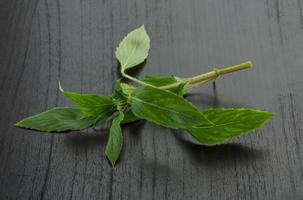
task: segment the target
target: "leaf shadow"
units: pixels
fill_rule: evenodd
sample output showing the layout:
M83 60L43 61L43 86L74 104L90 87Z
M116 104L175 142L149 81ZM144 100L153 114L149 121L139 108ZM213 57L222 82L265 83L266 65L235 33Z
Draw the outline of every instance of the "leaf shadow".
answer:
M143 62L136 66L128 69L126 71L127 74L132 76L135 77L139 76L139 75L146 64L147 60L144 60ZM123 78L120 72L120 67L121 67L118 61L116 63L116 68L119 69L118 74L118 78L122 79ZM130 82L131 81L125 78L123 80L127 83L128 83Z
M130 75L134 76L138 76L142 69L143 69L147 62L147 60L144 60L143 62L136 66L129 69L127 69L127 73Z
M183 183L183 179L178 172L178 170L170 165L169 165L166 163L161 163L154 161L156 160L151 160L143 159L141 164L140 167L141 170L144 171L144 177L145 177L149 180L157 179L157 181L166 185L169 179L170 182L174 182L175 184L179 184L181 187Z
M185 98L190 101L194 104L199 105L197 106L202 106L203 108L212 107L216 108L217 107L250 107L247 105L242 104L239 102L232 102L220 99L218 92L216 88L216 84L214 81L212 87L213 87L212 94L200 92L198 93L189 93L185 95Z
M109 127L105 126L101 126L101 128L90 129L85 132L75 132L71 134L67 134L64 140L64 141L68 147L74 151L78 152L103 148L105 149L109 135ZM138 143L140 139L140 134L142 129L144 125L144 121L140 120L142 121L135 122L128 124L123 125L123 132L125 139L127 136L127 139L133 141L133 139L135 143ZM121 156L123 156L124 150L126 148L122 148Z
M192 161L197 164L202 164L210 168L223 165L227 167L234 167L235 163L239 165L244 164L255 161L259 159L264 159L269 152L260 150L245 146L245 145L237 143L227 143L219 145L209 146L202 145L195 142L193 138L185 132L173 130L172 132L181 146L184 147L184 152L186 152Z
M131 123L123 125L125 132L125 136L128 136L130 140L134 140L135 142L139 142L141 135L142 130L145 124L145 121L144 120L141 120Z
M108 130L96 130L92 132L94 133L80 133L80 132L72 134L67 137L66 136L65 142L67 145L69 147L75 150L80 149L78 150L85 149L95 148L96 145L99 146L105 147L108 136Z

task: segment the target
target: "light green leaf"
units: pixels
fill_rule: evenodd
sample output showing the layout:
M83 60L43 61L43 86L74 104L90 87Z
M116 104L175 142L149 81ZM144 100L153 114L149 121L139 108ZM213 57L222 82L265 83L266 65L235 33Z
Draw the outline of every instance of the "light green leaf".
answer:
M150 40L148 35L143 25L139 28L134 30L127 35L120 43L117 49L116 50L115 54L120 63L121 67L121 72L123 72L127 69L134 67L141 63L147 58L150 46Z
M122 92L124 95L126 99L128 95L129 96L135 89L135 87L129 84L121 82L120 78L119 80L116 81L117 87L118 85L119 92Z
M238 109L226 108L219 108L217 109L208 109L202 112L208 119L215 124L211 125L196 126L186 129L190 134L201 143L209 145L219 144L227 141L235 137L247 134L247 133L263 126L266 122L272 118L273 114L268 112L258 110L242 108Z
M49 132L61 132L71 130L80 130L85 129L89 127L95 123L96 117L90 117L84 116L80 109L63 107L64 108L54 108L45 112L26 118L19 122L14 125L19 126L17 127L27 128L40 131Z
M169 91L163 90L156 88L148 86L143 86L136 89L130 96L129 100L131 107L132 112L139 118L144 119L163 126L171 128L184 128L191 127L195 125L201 125L210 124L206 117L195 107L189 102L183 98Z
M120 87L123 93L128 96L135 90L135 87L131 85L124 83L120 83Z
M117 117L113 119L112 124L110 129L110 133L108 141L106 147L105 153L108 158L113 166L114 166L119 157L121 151L123 146L123 137L121 128L120 124L124 117L123 111L122 113L121 111Z
M116 106L112 99L110 97L92 94L80 94L73 92L65 91L62 87L60 83L59 84L59 88L62 93L77 107L86 115L89 116L99 116L99 118L106 118L111 116L116 110Z

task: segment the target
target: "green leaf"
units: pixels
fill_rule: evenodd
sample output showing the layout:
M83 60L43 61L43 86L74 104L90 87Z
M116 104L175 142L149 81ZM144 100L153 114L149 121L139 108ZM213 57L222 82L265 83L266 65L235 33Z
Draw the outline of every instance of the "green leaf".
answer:
M63 107L64 108L54 108L45 112L26 118L19 122L14 125L19 126L17 127L27 128L40 131L51 132L61 132L71 130L82 130L87 128L94 124L96 117L90 117L84 116L80 109Z
M173 76L145 76L142 81L151 85L158 87L171 84L175 83L179 82L178 81L177 77Z
M129 99L132 111L138 118L145 119L152 122L166 127L173 128L184 128L191 127L195 125L204 125L210 123L204 115L195 107L189 102L183 98L169 91L156 88L148 86L141 86L134 91Z
M127 69L134 67L141 63L147 58L150 46L150 40L143 25L139 28L134 30L127 35L120 43L117 49L116 50L115 54L120 63L121 67L121 72L123 72Z
M147 83L154 86L159 87L176 83L180 82L179 86L173 89L170 89L170 91L177 94L181 96L185 94L188 90L186 82L180 78L175 76L146 76L143 78L143 82Z
M118 90L117 90L113 93L112 98L116 105L118 103L116 102L120 102L122 103L127 101L127 97L126 96L121 90L122 89Z
M182 83L181 83L174 89L170 90L170 91L179 95L182 96L188 92L188 87L187 89L188 84L184 82Z
M127 105L127 98L124 93L120 90L116 91L115 91L112 97L114 102L115 102L116 106L118 111L124 110Z
M201 143L209 145L219 144L227 141L235 137L244 135L251 131L253 131L258 128L262 127L266 122L272 118L273 114L268 112L258 110L242 108L238 109L226 108L220 108L216 109L208 109L202 112L208 119L214 123L213 125L200 126L196 126L186 129L190 134Z
M136 89L134 86L124 83L120 83L120 87L123 93L128 96Z
M140 118L139 118L133 114L134 113L130 110L132 109L128 109L124 114L124 118L122 122L121 123L121 124L125 124L134 122L140 120Z
M103 118L105 119L111 116L116 110L116 106L112 99L110 97L92 94L80 94L73 92L65 91L62 87L60 83L59 84L59 88L62 93L77 107L86 115L89 116L98 116L102 119Z
M113 119L112 124L110 129L110 133L108 141L106 147L105 153L108 158L113 166L114 166L119 157L121 151L123 146L123 137L121 128L120 124L124 117L124 116L123 112L119 112L119 115L115 118Z
M129 107L127 100L128 100L128 96L135 90L135 87L125 83L121 83L119 79L117 82L119 89L119 90L114 92L113 98L117 105L119 110L125 109L125 106ZM129 108L127 108L125 112L124 110L124 118L121 124L125 124L133 122L140 120L139 118L135 116Z
M125 95L122 95L126 97L125 98L131 94L136 88L135 87L131 85L126 83L122 83L120 79L116 81L116 83L119 89L119 92L121 92Z

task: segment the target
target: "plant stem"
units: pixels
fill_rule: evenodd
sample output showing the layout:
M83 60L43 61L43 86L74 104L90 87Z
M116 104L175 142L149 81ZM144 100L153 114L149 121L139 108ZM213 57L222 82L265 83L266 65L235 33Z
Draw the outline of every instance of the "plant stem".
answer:
M181 81L172 84L166 85L159 87L161 89L173 89L178 87L182 83L187 83L187 85L191 88L195 87L210 81L214 80L220 76L226 74L235 72L240 70L247 69L252 67L252 61L248 61L237 65L219 69L215 69L206 73L202 74L189 78L182 78ZM135 82L141 85L147 86L151 86L151 85L146 83L131 76L130 76L123 71L121 72L122 76Z
M121 72L122 76L135 82L141 85L147 86L151 86L150 85L133 77L128 75L123 71Z
M241 64L228 67L220 69L215 69L209 72L192 77L183 79L191 88L212 80L214 80L220 76L221 75L230 73L241 70L251 68L252 66L252 62L250 61L246 62ZM175 83L167 85L160 87L162 89L173 89L179 86L180 82L176 82L178 83Z

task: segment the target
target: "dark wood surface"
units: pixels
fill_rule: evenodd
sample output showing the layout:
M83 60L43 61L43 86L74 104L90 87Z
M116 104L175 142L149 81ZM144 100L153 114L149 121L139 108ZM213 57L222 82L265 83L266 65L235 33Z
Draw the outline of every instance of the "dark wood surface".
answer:
M158 199L232 199L271 199L303 199L303 55L303 0L145 0L125 1L113 0L0 0L0 194L0 199L80 199ZM58 91L57 83L59 79L67 89L79 92L96 92L109 95L115 88L114 82L119 76L118 64L114 56L114 50L124 35L144 23L152 40L150 55L144 67L136 76L151 74L161 75L172 74L185 77L208 71L215 67L227 66L249 60L254 61L254 69L224 76L217 81L216 89L210 84L195 90L188 98L201 108L210 107L256 107L276 113L275 118L263 128L250 135L240 138L221 146L205 147L197 145L185 138L185 133L167 129L143 122L124 127L124 150L116 168L111 168L103 153L107 138L107 126L100 129L66 134L53 134L41 133L15 128L13 124L24 117L40 112L52 107L70 105Z

